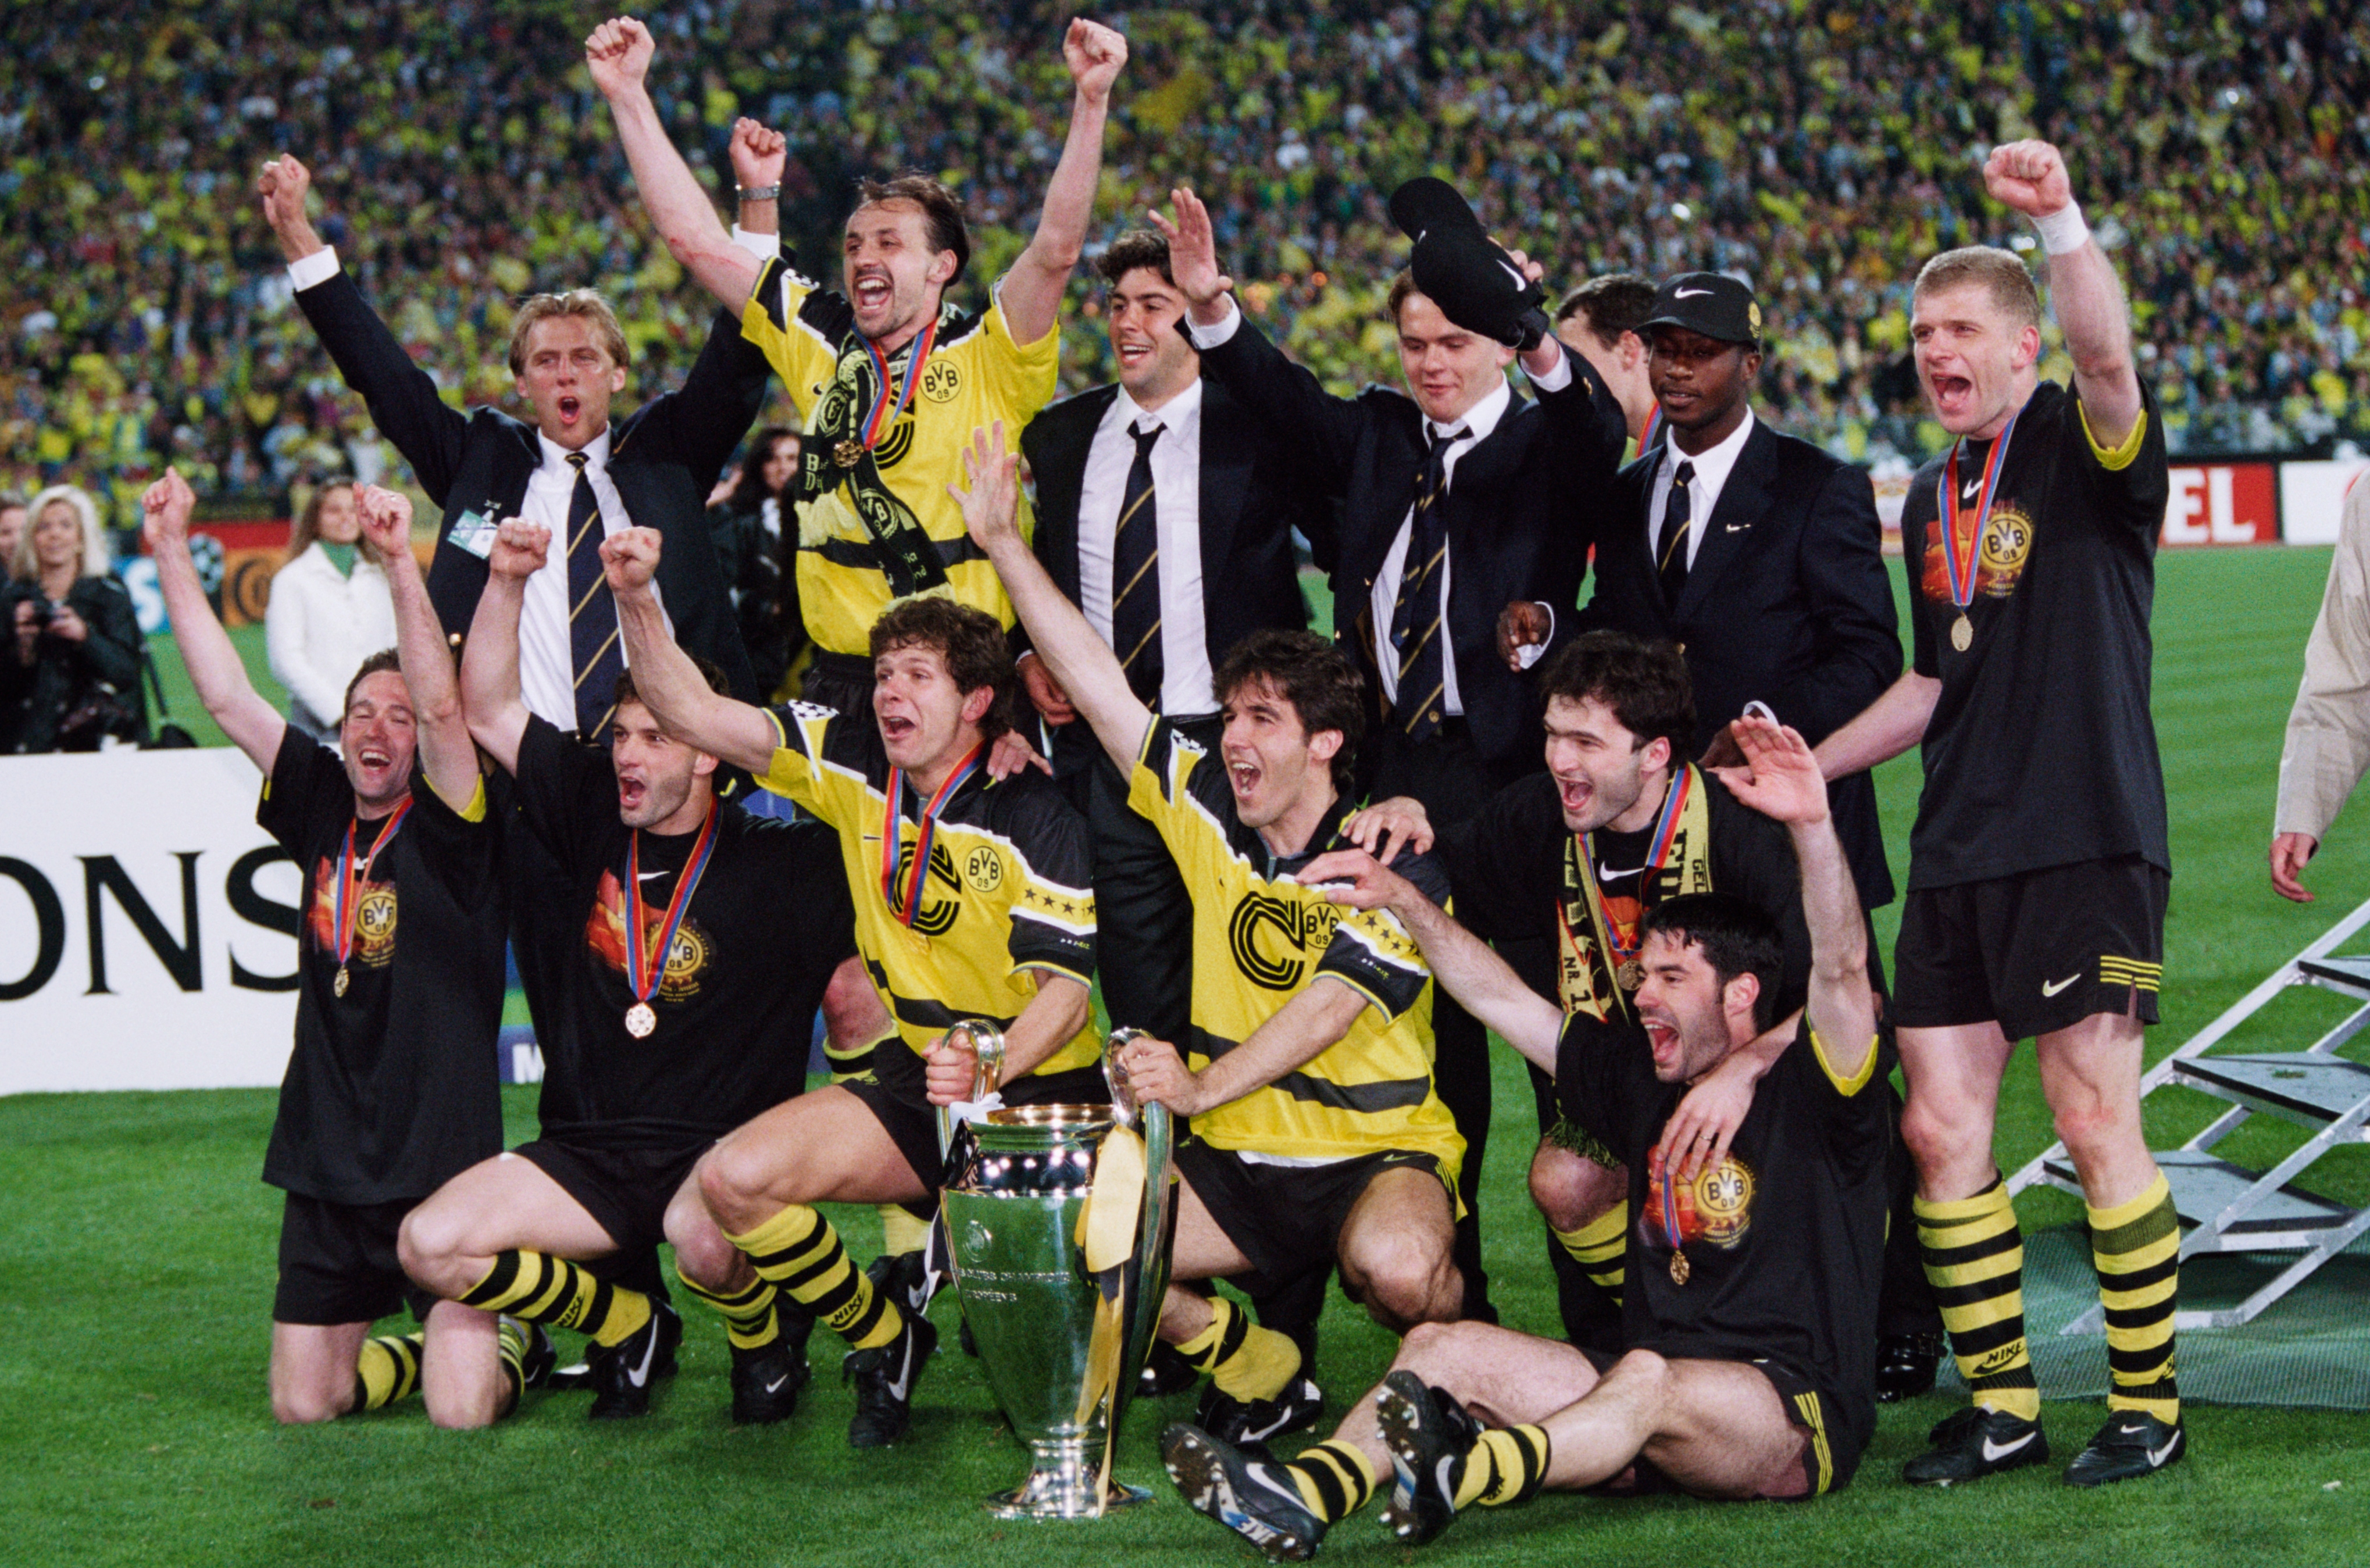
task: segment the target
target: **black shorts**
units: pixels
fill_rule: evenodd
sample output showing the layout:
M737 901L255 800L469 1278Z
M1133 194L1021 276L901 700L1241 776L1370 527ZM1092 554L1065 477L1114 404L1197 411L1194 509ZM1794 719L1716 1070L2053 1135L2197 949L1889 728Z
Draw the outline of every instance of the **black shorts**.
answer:
M1391 1149L1316 1166L1274 1165L1244 1159L1239 1154L1192 1138L1176 1149L1175 1167L1225 1235L1252 1264L1253 1278L1237 1282L1255 1297L1332 1267L1337 1260L1339 1233L1350 1212L1374 1179L1390 1170L1411 1167L1440 1176L1439 1161L1430 1154Z
M397 1260L397 1235L402 1220L420 1200L408 1199L371 1205L344 1205L290 1192L285 1197L278 1258L278 1276L272 1317L275 1322L303 1325L330 1325L375 1321L408 1305L415 1318L422 1321L438 1297L409 1281Z
M713 1140L659 1148L601 1149L546 1138L523 1144L512 1152L543 1170L603 1227L622 1253L654 1248L664 1239L663 1220L667 1208Z
M938 1139L938 1111L926 1098L926 1068L921 1057L893 1035L874 1048L872 1075L846 1080L838 1086L855 1094L879 1121L921 1183L934 1194L944 1180L944 1160ZM998 1092L1007 1106L1042 1104L1108 1104L1109 1086L1099 1065L1051 1074L1032 1073L1003 1085ZM904 1206L925 1218L936 1212L935 1195Z
M1842 1490L1854 1476L1867 1440L1865 1433L1857 1434L1839 1427L1834 1418L1838 1406L1833 1395L1789 1368L1769 1360L1757 1359L1742 1363L1761 1373L1772 1386L1790 1424L1806 1435L1800 1460L1808 1489L1798 1495L1769 1499L1776 1501L1806 1501L1824 1493ZM1638 1494L1684 1491L1640 1454L1635 1461ZM1620 1360L1622 1355L1575 1345L1601 1378Z
M2096 1013L2123 1014L2135 1003L2141 1022L2156 1023L2163 955L2162 934L2170 875L2134 855L2042 869L2000 879L1910 892L1906 896L1895 951L1894 1021L1900 1028L1937 1028L1996 1020L2010 1042L2069 1027Z

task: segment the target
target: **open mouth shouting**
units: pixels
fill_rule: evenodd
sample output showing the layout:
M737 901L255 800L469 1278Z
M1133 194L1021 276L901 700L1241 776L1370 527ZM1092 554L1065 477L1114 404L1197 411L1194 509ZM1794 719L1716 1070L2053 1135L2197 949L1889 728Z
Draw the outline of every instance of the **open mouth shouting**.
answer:
M876 709L878 722L885 747L893 753L905 749L919 735L919 724L915 719L906 714Z
M1583 820L1593 797L1593 784L1585 778L1567 778L1560 776L1554 776L1561 808L1568 824Z
M1666 1013L1650 1009L1640 1009L1639 1019L1646 1034L1658 1076L1668 1078L1670 1072L1681 1064L1683 1056L1681 1033L1674 1020Z
M557 400L556 407L563 428L574 428L582 418L583 411L582 399L572 394L563 394Z
M1263 771L1255 757L1246 756L1228 757L1226 764L1228 780L1237 802L1247 801L1252 798L1263 776Z
M853 302L858 312L869 317L878 317L889 307L893 293L891 279L884 270L868 270L859 272L853 282Z
M1928 370L1926 378L1928 395L1938 413L1946 423L1954 423L1972 415L1975 401L1975 386L1972 379L1962 375Z
M637 775L620 773L617 779L621 814L630 815L639 812L649 799L649 786L647 780Z
M1155 349L1149 340L1122 335L1116 341L1116 352L1122 373L1131 372L1144 365L1153 358Z

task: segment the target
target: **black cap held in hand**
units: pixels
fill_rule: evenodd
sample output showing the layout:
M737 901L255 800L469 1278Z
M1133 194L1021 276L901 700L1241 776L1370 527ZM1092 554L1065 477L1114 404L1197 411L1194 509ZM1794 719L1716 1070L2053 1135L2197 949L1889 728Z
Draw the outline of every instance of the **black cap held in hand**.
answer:
M1467 202L1445 181L1425 176L1404 183L1393 192L1388 207L1394 222L1414 240L1409 265L1417 289L1432 299L1453 324L1524 352L1537 345L1548 332L1543 285L1526 278L1509 253L1488 237Z
M1751 288L1733 278L1715 272L1689 272L1670 279L1659 287L1647 319L1637 329L1642 337L1657 326L1673 325L1719 341L1741 343L1756 350L1761 346L1762 314Z

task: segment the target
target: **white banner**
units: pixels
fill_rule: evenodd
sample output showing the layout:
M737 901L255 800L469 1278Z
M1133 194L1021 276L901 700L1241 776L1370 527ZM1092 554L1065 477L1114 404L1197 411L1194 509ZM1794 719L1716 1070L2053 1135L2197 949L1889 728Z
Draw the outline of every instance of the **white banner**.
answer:
M271 1086L281 1081L292 1046L300 880L296 867L254 822L260 778L235 747L0 759L0 1092Z
M2287 462L2280 465L2281 506L2284 541L2290 544L2332 544L2338 539L2342 505L2349 489L2364 472L2365 465L2359 460Z

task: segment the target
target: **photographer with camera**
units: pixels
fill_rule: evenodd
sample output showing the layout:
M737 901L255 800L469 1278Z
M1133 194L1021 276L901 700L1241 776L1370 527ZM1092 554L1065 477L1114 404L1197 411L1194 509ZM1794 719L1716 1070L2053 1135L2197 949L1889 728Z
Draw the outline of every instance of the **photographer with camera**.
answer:
M54 486L37 494L10 564L10 581L0 594L0 623L13 630L13 645L0 654L0 750L14 753L94 751L109 742L137 743L147 739L146 715L139 686L143 643L130 594L110 574L109 555L92 498L78 487Z

